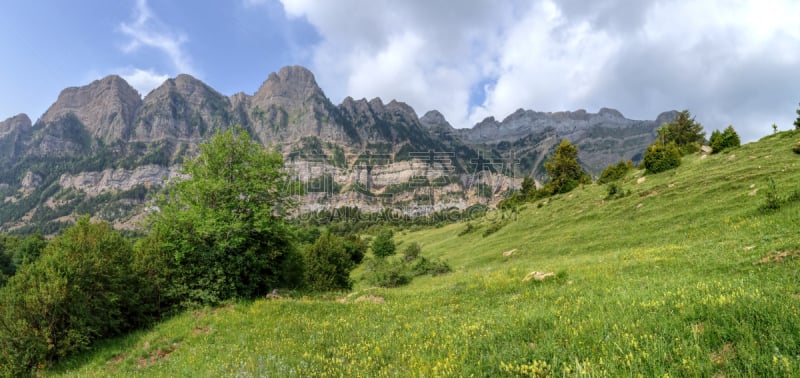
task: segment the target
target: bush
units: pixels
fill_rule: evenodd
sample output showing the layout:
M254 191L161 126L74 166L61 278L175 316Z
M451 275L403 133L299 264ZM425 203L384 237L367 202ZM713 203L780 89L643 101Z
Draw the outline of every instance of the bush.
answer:
M492 223L483 231L482 235L483 237L487 237L498 231L504 227L507 223L506 221L496 221Z
M765 199L763 203L760 208L762 212L766 212L773 211L780 209L782 205L783 200L778 193L777 187L773 178L769 176L767 184L767 188L765 191Z
M372 285L383 287L396 287L408 284L412 281L412 276L407 265L403 262L398 260L390 260L382 258L371 258L365 261L365 271L363 279Z
M598 184L604 184L608 183L622 179L633 166L633 162L629 160L627 163L623 161L618 162L616 165L609 165L601 174L597 181Z
M797 154L800 154L800 141L799 141L795 143L792 149L793 152Z
M421 246L418 242L413 242L407 246L406 247L403 252L405 262L406 261L411 261L418 258L421 252Z
M371 247L373 253L376 257L383 258L396 254L396 246L393 240L393 232L389 229L385 229L380 231L372 242L370 247Z
M363 260L366 254L368 247L367 243L363 240L356 234L349 234L344 238L343 242L345 249L350 257L351 261L355 264L360 264Z
M427 274L431 274L432 276L436 276L448 273L452 271L450 266L446 262L437 260L429 260L423 257L419 257L411 266L411 270L414 276L419 276Z
M741 143L738 135L735 131L732 126L728 126L723 132L716 130L712 132L710 139L709 144L712 149L712 153L718 153L726 149L737 147L739 147Z
M650 173L657 173L669 170L678 167L681 162L681 153L676 144L672 143L665 146L658 141L647 148L643 160L644 168Z
M612 183L608 185L607 191L607 195L606 199L617 199L622 198L630 194L630 191L626 192L622 187L622 186L617 183Z
M0 375L24 375L33 373L37 368L49 366L53 362L70 354L87 349L94 340L119 334L144 323L140 310L139 274L133 271L133 253L130 243L105 223L90 223L85 216L74 226L48 244L39 258L32 263L24 265L0 292Z
M333 290L343 290L350 289L352 285L350 278L350 272L355 265L353 261L350 253L345 246L345 240L329 233L327 233L318 239L314 244L307 247L304 257L305 279L306 287L314 291Z

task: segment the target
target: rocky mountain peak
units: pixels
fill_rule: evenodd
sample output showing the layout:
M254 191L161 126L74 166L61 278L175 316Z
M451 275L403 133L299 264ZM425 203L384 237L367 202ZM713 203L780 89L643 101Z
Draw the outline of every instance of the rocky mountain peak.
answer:
M94 81L88 85L80 87L71 87L63 90L56 101L46 112L42 117L42 121L48 124L56 123L72 112L85 127L86 127L92 136L97 137L105 141L113 141L121 138L129 125L133 122L137 109L143 104L140 94L123 79L116 75L110 75L102 79Z
M303 102L312 97L320 95L325 96L316 82L313 73L304 67L298 66L289 66L283 68L277 73L271 73L268 78L261 86L253 96L253 101L255 105L260 105L265 108L270 104L283 105L290 105Z
M25 113L21 113L0 122L0 139L16 130L18 130L31 127L32 124L30 119Z
M655 121L658 126L662 125L665 123L673 122L677 117L679 113L678 111L674 110L671 111L663 112L659 114Z
M435 128L439 128L452 129L453 128L446 119L443 114L436 110L432 110L425 113L420 119L420 123L425 127L431 129Z
M621 112L615 109L606 108L604 107L599 110L598 114L605 117L610 118L624 119L624 117Z

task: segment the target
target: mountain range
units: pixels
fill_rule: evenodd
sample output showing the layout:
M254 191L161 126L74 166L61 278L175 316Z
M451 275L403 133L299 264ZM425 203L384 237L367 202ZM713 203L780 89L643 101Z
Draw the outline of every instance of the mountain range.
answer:
M177 176L180 164L215 132L238 124L266 147L280 149L296 179L305 184L301 209L306 212L350 205L375 210L389 206L411 215L450 208L465 208L476 203L495 204L528 173L540 181L546 179L543 164L562 138L579 145L579 158L585 169L596 176L607 166L622 160L639 161L646 147L655 139L657 127L675 118L676 111L663 112L653 120L630 120L614 109L547 113L520 109L500 121L490 117L468 129L456 129L435 109L419 117L414 109L403 102L346 98L338 105L333 104L317 84L313 74L303 67L291 66L270 75L253 95L238 93L227 97L194 77L183 74L167 81L143 97L120 76L112 75L83 86L64 89L53 104L35 123L23 113L0 122L0 230L26 232L35 228L51 233L85 213L114 222L116 226L134 228L143 211L147 194L164 185L166 179Z

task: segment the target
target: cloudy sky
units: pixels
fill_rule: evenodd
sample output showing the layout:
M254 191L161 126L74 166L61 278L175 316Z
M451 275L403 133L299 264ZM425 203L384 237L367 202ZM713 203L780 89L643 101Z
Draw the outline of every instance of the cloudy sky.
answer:
M650 0L507 0L254 0L216 1L138 0L116 1L78 0L3 1L0 26L0 120L24 111L36 120L66 87L83 85L112 73L120 74L144 95L167 78L187 72L227 95L242 92L252 94L270 73L290 64L310 67L326 94L337 104L345 97L396 99L411 104L420 115L431 109L439 109L455 127L468 127L490 115L502 119L518 108L542 111L618 109L630 119L654 119L661 111L689 109L708 131L732 124L747 142L770 133L774 122L782 129L791 129L800 97L800 0L708 0L686 1Z

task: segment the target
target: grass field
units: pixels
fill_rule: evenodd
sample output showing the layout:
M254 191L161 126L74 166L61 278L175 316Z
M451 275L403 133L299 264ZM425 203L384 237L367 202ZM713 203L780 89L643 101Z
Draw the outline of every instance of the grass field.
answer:
M800 156L790 150L800 133L784 132L718 155L688 155L679 169L645 177L641 171L631 172L620 185L631 194L619 199L606 199L606 186L590 185L561 196L525 205L518 214L492 214L472 224L473 231L465 234L466 223L396 235L399 243L422 242L424 257L447 260L454 272L441 276L416 278L409 286L393 289L369 288L358 282L353 293L242 302L186 313L141 332L102 342L92 351L67 360L44 375L95 376L439 376L798 376L800 367L800 201L786 201L778 211L761 213L769 176L775 180L777 193L785 198L800 190ZM522 281L532 271L559 273L556 277L540 281ZM485 230L501 222L505 226L484 237ZM502 252L517 249L510 257Z

